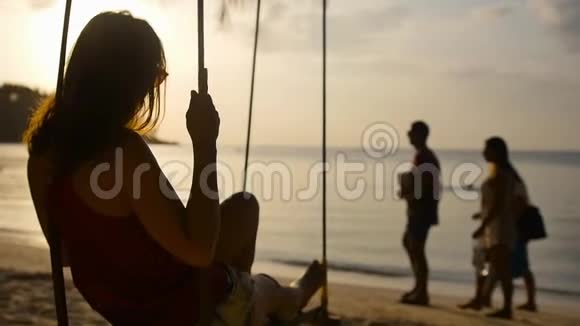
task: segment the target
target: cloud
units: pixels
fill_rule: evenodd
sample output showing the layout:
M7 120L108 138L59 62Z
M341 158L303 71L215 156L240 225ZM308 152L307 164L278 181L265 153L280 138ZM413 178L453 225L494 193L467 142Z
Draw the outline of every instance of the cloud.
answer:
M29 9L36 10L43 10L52 7L58 0L0 0L0 10L4 11L5 10L25 10Z
M36 9L45 9L51 6L56 1L52 0L28 0L28 3L31 8Z
M580 53L580 1L576 0L528 0L530 9L534 13L541 23L554 32L563 40L569 50L576 53Z
M407 7L398 5L386 6L375 8L365 8L355 11L343 12L329 17L329 23L338 30L336 32L348 39L352 40L357 38L370 40L381 36L385 32L397 28L410 16L411 12Z
M25 1L24 1L29 7L30 8L34 10L41 10L46 9L53 6L56 3L60 1L58 0L27 0ZM143 0L141 1L145 2L162 5L166 6L167 5L171 5L178 1L176 0ZM74 7L75 3L73 0L73 5ZM82 1L78 1L79 3ZM59 0L62 1L64 0ZM12 1L15 2L17 1Z
M511 6L503 4L495 4L491 5L488 5L480 7L474 8L471 13L473 17L480 20L489 21L497 20L505 17L513 13L513 9Z
M329 48L337 50L349 50L381 38L386 33L399 27L411 13L407 7L386 2L382 0L368 0L364 2L343 1L331 1L328 11L328 26ZM319 51L321 40L321 9L319 4L308 0L296 0L291 3L281 0L270 0L265 3L262 13L260 36L260 50L271 52L287 51L294 52L301 52L313 50ZM243 35L243 42L250 44L249 40L253 38L255 7L246 5L244 12L231 12L228 31Z

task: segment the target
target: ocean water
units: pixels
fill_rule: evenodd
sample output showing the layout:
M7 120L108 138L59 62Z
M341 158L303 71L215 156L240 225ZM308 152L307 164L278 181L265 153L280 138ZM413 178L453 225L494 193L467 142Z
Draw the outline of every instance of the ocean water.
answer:
M374 282L396 283L403 287L408 286L410 271L401 243L405 222L405 204L396 198L396 175L412 157L413 152L403 150L384 158L371 158L359 149L333 148L328 153L330 168L328 178L328 252L329 264L333 272L342 272L354 279L372 276ZM301 266L321 257L321 207L320 150L315 148L257 147L251 153L249 189L261 202L261 216L256 257L259 263L293 266ZM580 178L580 153L562 152L517 152L512 155L513 162L525 180L532 200L543 212L549 235L548 239L531 243L529 248L532 268L536 275L540 296L544 294L574 300L580 299ZM471 259L472 242L470 236L476 225L471 216L479 207L477 188L483 179L487 168L478 151L438 151L443 171L443 190L440 208L440 224L430 233L427 251L433 280L450 286L457 285L470 288L473 278ZM2 240L46 247L33 210L26 179L26 149L20 145L0 145L0 236ZM153 151L183 199L189 190L192 150L185 146L154 145ZM242 189L243 149L234 147L220 148L220 182L223 198Z

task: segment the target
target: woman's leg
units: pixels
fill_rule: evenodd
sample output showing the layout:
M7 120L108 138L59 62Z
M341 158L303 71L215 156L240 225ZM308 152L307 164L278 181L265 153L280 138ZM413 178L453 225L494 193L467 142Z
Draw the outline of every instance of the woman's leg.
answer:
M259 221L259 205L255 197L248 193L236 193L220 205L222 222L220 230L220 235L216 249L215 261L225 263L239 271L250 273L254 261L256 240ZM305 274L290 287L282 287L273 279L264 275L258 275L254 277L254 304L252 316L252 325L263 325L266 320L272 317L284 320L289 320L295 317L323 283L325 274L322 266L317 261L310 265Z
M265 325L272 319L284 321L289 321L295 318L321 286L323 283L325 275L323 266L315 260L308 268L304 275L288 287L280 286L279 283L269 276L263 274L254 276L254 305L251 317L251 325Z
M219 239L216 247L215 260L226 264L234 268L239 271L250 273L254 261L256 241L259 219L259 205L257 200L251 193L236 193L227 199L220 205L221 215L221 222Z
M537 311L536 298L536 290L535 279L532 271L528 269L523 276L527 294L527 302L517 308L521 309L536 312Z
M490 278L500 282L504 299L504 305L502 309L489 315L491 317L495 317L511 319L512 315L512 307L513 285L510 264L511 266L511 252L507 246L503 245L496 245L491 250L491 267L492 273ZM488 292L492 288L488 287ZM490 287L493 283L491 281Z
M510 253L507 247L502 246L498 263L499 279L501 283L502 290L504 298L504 310L511 311L512 305L513 287L513 283L510 266Z
M483 307L487 307L490 308L491 306L492 297L494 288L490 288L489 292L485 291L485 286L488 277L480 275L477 280L478 285L479 289L480 302Z
M485 251L481 242L478 242L473 249L472 263L474 267L475 271L475 293L474 297L464 304L457 305L461 309L468 309L481 310L483 306L489 307L490 297L486 293L486 282L487 278L485 273L486 263Z
M519 306L518 309L521 309L531 311L537 311L536 298L536 288L535 279L530 267L528 254L527 241L518 243L520 251L520 260L522 271L523 269L522 275L525 284L527 296L527 302L524 304Z
M475 277L475 293L474 297L467 302L468 303L457 305L461 309L466 309L481 310L485 306L489 306L488 303L489 299L487 298L485 293L486 277L481 275L478 270L476 270Z
M490 301L491 300L493 292L496 286L498 281L496 273L494 272L493 261L490 254L489 267L490 271L488 275L485 279L485 283L482 296L485 298L490 298Z

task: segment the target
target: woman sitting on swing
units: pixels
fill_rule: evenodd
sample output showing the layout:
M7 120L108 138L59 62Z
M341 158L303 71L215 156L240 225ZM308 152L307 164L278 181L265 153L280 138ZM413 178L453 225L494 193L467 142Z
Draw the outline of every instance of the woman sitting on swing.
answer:
M151 130L160 119L159 90L167 75L162 44L149 24L126 13L107 12L95 16L82 31L70 57L65 76L62 101L57 106L53 97L44 102L34 114L24 137L29 149L28 176L32 196L39 221L46 236L49 221L56 224L60 232L60 246L65 266L70 266L75 285L90 305L114 325L194 325L202 314L199 297L200 287L209 287L213 321L228 325L262 325L270 318L289 320L295 317L322 284L324 276L322 265L314 261L302 278L289 287L283 287L266 275L250 276L254 257L259 211L257 199L248 193L238 193L219 204L215 166L216 160L216 143L220 121L210 97L192 92L186 119L193 146L195 163L189 200L185 208L180 201L139 132ZM207 271L207 285L197 282L201 270Z

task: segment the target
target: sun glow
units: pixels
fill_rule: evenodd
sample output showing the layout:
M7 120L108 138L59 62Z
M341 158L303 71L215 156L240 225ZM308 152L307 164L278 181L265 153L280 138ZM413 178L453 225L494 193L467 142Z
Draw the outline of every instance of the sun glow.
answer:
M49 7L35 11L28 27L29 51L37 54L32 56L35 62L35 71L43 88L52 89L56 78L62 33L63 17L65 1L59 0ZM84 26L97 14L104 11L119 11L126 10L130 12L136 17L146 19L160 35L164 34L168 27L168 19L164 16L162 8L157 2L141 0L102 0L98 1L73 1L72 5L68 37L67 54L70 52Z

